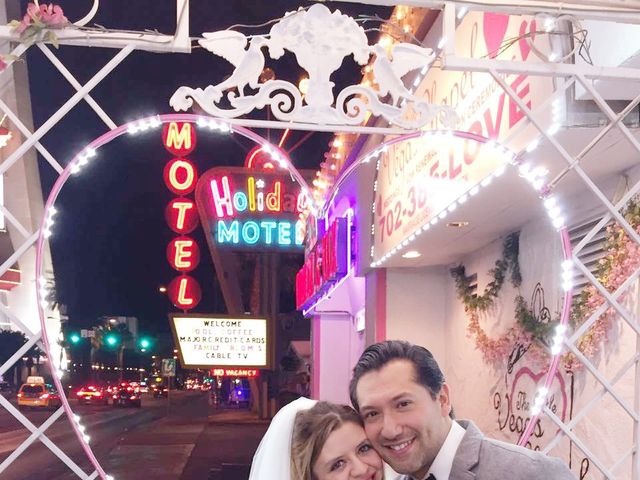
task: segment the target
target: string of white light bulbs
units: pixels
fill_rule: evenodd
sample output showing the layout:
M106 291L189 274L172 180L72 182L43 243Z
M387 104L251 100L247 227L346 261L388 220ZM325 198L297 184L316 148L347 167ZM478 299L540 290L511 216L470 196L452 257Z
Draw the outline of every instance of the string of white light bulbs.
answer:
M376 177L373 187L372 218L376 211L375 194L377 187L377 173L380 167L381 155L387 152L392 145L421 137L446 139L456 137L476 141L485 149L502 159L502 163L493 172L471 187L450 204L432 216L431 220L418 228L397 246L381 257L376 259L373 244L375 232L375 220L371 222L371 246L369 267L373 269L383 267L390 259L404 250L422 234L444 219L459 206L478 194L483 189L489 187L493 180L503 174L507 168L517 168L519 174L537 193L554 227L560 236L562 248L561 275L561 285L564 292L563 305L559 322L550 347L551 360L546 373L537 387L533 404L530 410L531 418L517 444L525 445L531 436L539 417L543 413L554 377L559 367L567 331L572 299L574 268L571 244L564 214L558 199L549 193L547 176L549 172L544 166L522 162L520 157L509 149L493 140L467 132L447 130L431 130L398 136L390 139L360 157L348 167L338 180L319 214L324 216L335 199L340 187L348 177L360 167L376 160ZM535 140L522 154L529 153L537 147L539 140Z
M312 213L317 215L309 187L284 151L264 138L248 129L224 120L190 114L165 114L152 116L126 123L104 134L91 142L75 155L57 179L46 201L43 218L39 232L36 250L36 267L38 312L42 334L42 339L47 356L51 359L53 381L62 401L62 407L85 453L96 470L97 475L104 480L114 480L111 475L106 474L89 445L90 437L86 432L86 428L81 422L81 417L73 412L61 382L64 373L51 353L49 336L47 331L46 312L50 305L48 300L49 292L43 273L44 250L48 238L54 235L55 217L58 212L55 205L58 196L71 176L80 174L83 170L98 154L99 148L125 134L135 136L151 131L157 131L164 123L177 122L187 122L196 124L201 130L224 135L237 134L251 140L261 147L281 169L286 169L293 179L299 183Z

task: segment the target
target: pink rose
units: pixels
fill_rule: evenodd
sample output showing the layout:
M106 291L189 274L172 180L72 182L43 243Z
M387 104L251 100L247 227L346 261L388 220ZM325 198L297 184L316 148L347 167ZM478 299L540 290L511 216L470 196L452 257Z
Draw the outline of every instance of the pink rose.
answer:
M39 8L33 3L28 3L27 10L22 20L16 28L15 26L15 33L21 34L32 24L38 19L39 15Z
M1 56L0 58L0 71L4 70L7 66L7 64Z
M40 5L40 15L41 21L50 27L56 28L60 28L64 26L68 23L68 19L64 16L62 8L57 5L49 4L47 5Z

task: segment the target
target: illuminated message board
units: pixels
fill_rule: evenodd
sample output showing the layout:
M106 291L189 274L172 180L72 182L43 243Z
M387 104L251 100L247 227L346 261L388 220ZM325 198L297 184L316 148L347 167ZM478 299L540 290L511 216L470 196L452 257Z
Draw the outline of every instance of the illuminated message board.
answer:
M186 368L241 367L269 368L269 347L268 322L265 318L243 317L228 317L201 315L172 314L170 317L173 334L179 350L181 365Z
M304 224L300 219L300 214L305 210L306 198L301 192L300 185L294 182L289 175L241 168L213 168L203 174L196 189L196 200L202 223L205 228L209 242L218 248L251 251L302 251L304 240Z

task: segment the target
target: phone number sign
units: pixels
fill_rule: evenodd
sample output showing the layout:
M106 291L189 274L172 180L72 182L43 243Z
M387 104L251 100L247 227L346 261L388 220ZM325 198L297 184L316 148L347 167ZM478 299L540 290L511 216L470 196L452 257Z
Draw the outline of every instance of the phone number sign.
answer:
M503 158L492 149L481 148L483 144L472 137L450 134L451 135L428 136L407 140L389 146L387 151L382 154L377 180L374 217L374 258L378 259L391 251L445 209L459 197L476 185L503 164Z

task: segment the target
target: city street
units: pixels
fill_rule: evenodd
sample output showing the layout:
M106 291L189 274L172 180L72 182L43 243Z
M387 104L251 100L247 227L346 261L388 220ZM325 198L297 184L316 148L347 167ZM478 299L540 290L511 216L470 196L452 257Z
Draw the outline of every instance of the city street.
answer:
M115 408L111 406L72 406L81 417L93 449L106 471L118 480L143 478L166 479L209 478L222 470L222 463L248 464L266 428L266 422L255 421L249 412L229 411L216 412L209 407L206 395L199 392L171 392L170 401L144 396L142 408ZM78 478L41 442L35 442L24 454L1 475L3 479L58 480ZM62 417L47 431L47 435L85 471L90 473L90 467L67 421ZM28 433L4 409L0 415L0 463L28 437ZM38 426L45 421L49 412L26 411L26 416ZM232 435L234 440L232 450L224 447Z

